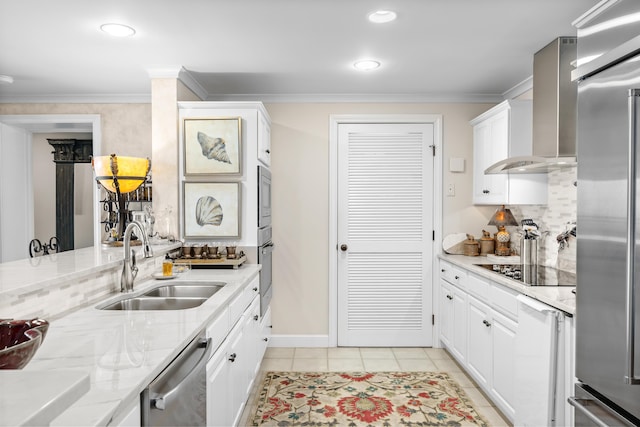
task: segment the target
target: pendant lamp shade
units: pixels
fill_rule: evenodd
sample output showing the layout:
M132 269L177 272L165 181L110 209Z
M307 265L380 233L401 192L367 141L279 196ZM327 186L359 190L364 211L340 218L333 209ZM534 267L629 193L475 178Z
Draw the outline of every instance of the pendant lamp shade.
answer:
M96 180L107 190L111 192L124 194L136 190L144 181L150 169L150 160L147 158L142 158L119 156L112 154L109 156L97 156L92 158L92 165L96 176Z

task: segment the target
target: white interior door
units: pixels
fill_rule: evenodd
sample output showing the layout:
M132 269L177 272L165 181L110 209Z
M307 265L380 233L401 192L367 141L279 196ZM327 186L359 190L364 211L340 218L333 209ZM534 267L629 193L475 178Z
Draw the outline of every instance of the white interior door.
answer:
M432 288L433 174L434 160L431 147L434 143L434 124L338 124L338 216L337 220L338 324L338 346L432 346Z

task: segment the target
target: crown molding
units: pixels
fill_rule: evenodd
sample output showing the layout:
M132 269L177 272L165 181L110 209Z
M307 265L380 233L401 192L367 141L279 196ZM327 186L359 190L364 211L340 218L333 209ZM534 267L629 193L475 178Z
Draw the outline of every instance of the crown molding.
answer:
M48 103L71 104L114 104L123 103L121 104L137 103L146 104L151 103L151 94L59 94L58 94L56 95L37 95L39 96L27 95L23 96L19 95L10 95L4 96L0 95L0 104L5 104L14 103L19 104Z
M504 101L502 95L488 94L468 94L458 95L436 94L223 94L216 94L207 96L206 101L257 101L265 103L498 103Z
M202 100L206 100L209 95L208 93L193 76L188 70L181 66L177 66L175 67L168 67L147 69L147 73L151 79L160 78L173 78L180 81Z
M532 89L533 87L533 76L529 76L529 77L514 86L506 91L502 94L503 100L514 99Z

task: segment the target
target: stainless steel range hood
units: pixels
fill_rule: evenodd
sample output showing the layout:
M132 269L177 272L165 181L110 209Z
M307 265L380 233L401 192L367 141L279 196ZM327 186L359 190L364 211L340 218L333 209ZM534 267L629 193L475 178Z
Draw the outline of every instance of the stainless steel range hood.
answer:
M509 158L493 164L485 170L485 174L524 173L544 173L576 165L576 116L577 84L571 80L571 72L577 56L575 37L559 37L539 51L534 56L533 87L533 138L532 155Z

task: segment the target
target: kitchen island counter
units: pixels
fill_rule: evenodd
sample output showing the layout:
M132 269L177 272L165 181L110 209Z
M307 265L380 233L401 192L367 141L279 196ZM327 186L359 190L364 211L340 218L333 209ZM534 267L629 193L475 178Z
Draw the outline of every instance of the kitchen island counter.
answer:
M456 255L442 254L438 256L445 261L463 268L468 271L523 294L549 305L571 315L575 315L576 301L575 295L572 291L577 288L574 286L530 286L504 276L495 273L485 268L477 266L476 264L491 263L481 256L472 257L461 255Z
M87 392L51 423L52 426L105 426L118 421L131 402L136 402L140 393L179 353L194 338L230 303L259 272L260 265L246 265L236 270L191 270L171 282L186 280L226 282L225 286L199 307L182 310L148 311L116 311L95 309L96 304L83 308L52 322L45 341L32 360L22 372L26 375L33 375L39 372L73 371L90 376L90 386ZM155 280L137 282L134 289L136 294L161 282ZM121 296L111 294L105 301ZM27 407L15 409L26 411L34 409Z

